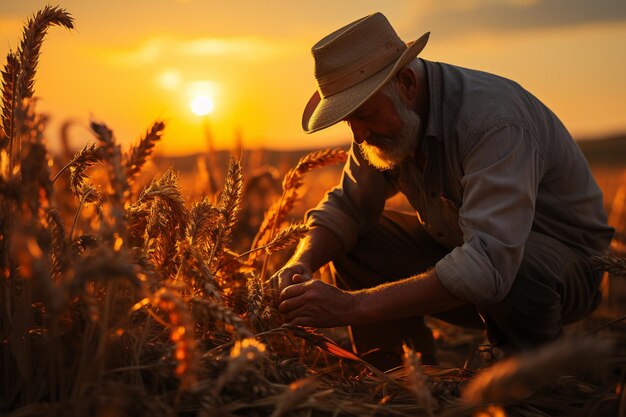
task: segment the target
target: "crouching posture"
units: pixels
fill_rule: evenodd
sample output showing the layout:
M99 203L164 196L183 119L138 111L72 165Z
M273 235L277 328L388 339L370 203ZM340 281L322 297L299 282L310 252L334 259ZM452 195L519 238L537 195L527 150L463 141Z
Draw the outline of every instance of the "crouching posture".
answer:
M428 41L428 33L408 45L401 41L385 17L380 12L352 23L323 38L312 48L318 89L306 105L302 120L304 131L311 133L343 121L353 131L352 147L340 181L307 216L313 232L301 241L292 259L272 277L278 290L279 309L288 323L318 327L349 325L354 348L375 364L386 368L400 363L401 345L406 341L422 352L425 363L436 361L432 336L422 317L429 314L461 326L486 328L489 341L509 353L535 347L559 337L565 324L581 319L598 307L600 274L592 271L588 257L605 252L614 233L607 224L600 191L581 152L559 119L541 102L515 82L490 74L417 58ZM408 213L385 210L385 201L401 191L416 211ZM312 272L331 261L335 286L311 278Z

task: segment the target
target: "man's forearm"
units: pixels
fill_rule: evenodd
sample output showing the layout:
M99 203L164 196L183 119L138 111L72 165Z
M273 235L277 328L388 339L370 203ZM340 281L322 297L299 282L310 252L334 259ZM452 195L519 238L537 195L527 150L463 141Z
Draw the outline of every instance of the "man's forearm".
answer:
M442 285L437 276L436 270L433 268L425 273L399 281L390 282L368 289L353 292L355 309L351 324L362 324L371 322L391 320L437 313L457 307L465 303L453 295Z
M315 271L328 262L342 255L346 250L343 244L337 236L327 228L321 227L314 227L306 237L302 239L290 261L301 263L308 267L312 272Z

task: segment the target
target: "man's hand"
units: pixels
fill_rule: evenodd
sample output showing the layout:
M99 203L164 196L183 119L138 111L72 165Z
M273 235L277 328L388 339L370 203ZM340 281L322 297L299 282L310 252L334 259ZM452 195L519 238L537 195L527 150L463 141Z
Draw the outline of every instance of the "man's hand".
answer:
M342 290L318 280L310 280L304 281L301 276L294 275L294 284L286 287L280 294L280 303L278 309L285 317L285 322L297 325L316 327L333 327L350 324L355 320L355 294Z
M311 279L312 275L311 271L308 267L301 263L296 262L287 265L273 275L270 279L271 286L274 292L274 301L278 306L280 295L285 288L297 282L303 282Z

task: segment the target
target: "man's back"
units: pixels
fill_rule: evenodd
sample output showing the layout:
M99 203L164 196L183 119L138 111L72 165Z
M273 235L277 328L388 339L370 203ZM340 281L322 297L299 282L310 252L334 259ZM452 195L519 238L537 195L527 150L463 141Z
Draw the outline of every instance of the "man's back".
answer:
M593 177L585 158L567 130L555 114L530 93L513 81L495 75L445 64L433 64L427 66L434 72L434 65L441 67L442 84L441 109L444 141L451 171L461 184L467 174L466 169L473 153L495 153L497 149L480 149L482 141L491 131L512 128L522 133L514 138L502 134L502 142L512 139L530 142L532 153L526 156L533 159L536 178L520 178L520 181L532 181L528 184L537 188L532 229L548 235L587 253L605 250L613 234L612 229L606 226L606 215L603 208L602 194ZM496 140L490 140L488 145L497 147L500 143Z

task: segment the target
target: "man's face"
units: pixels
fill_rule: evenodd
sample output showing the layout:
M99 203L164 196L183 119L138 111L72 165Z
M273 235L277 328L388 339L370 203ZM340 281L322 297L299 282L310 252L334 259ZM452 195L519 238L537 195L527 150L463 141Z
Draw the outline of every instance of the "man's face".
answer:
M354 138L366 160L373 166L380 170L387 170L395 167L408 157L413 155L416 149L421 125L421 120L417 113L403 103L395 89L387 89L385 93L380 92L375 95L346 119L353 132Z

